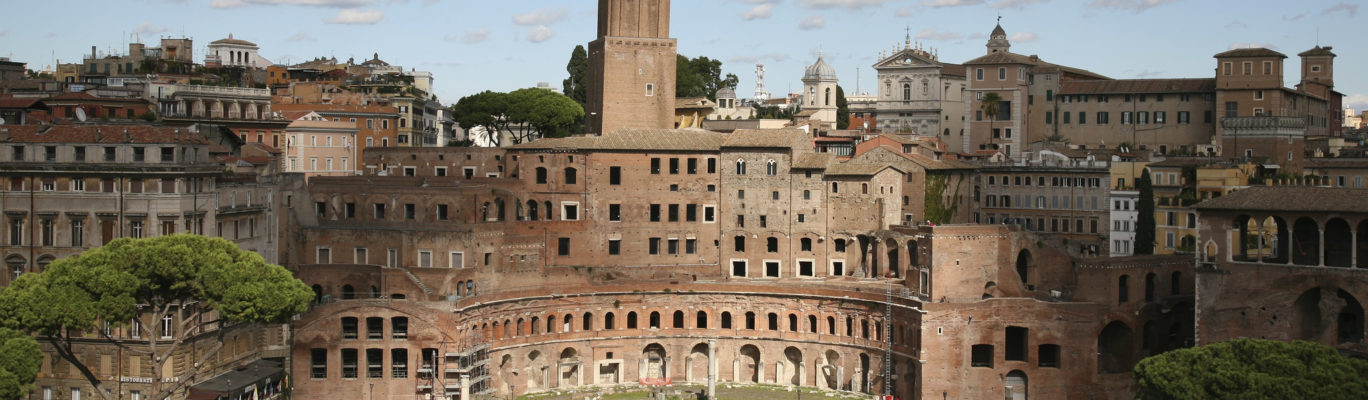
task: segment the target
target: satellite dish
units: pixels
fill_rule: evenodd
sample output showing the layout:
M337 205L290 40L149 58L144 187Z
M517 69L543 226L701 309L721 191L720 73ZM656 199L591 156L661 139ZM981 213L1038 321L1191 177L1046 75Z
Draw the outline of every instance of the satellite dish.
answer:
M86 114L83 109L79 108L75 108L75 113L77 120L81 122L86 122L87 118Z
M3 118L0 118L0 125L4 125L6 122L7 121Z

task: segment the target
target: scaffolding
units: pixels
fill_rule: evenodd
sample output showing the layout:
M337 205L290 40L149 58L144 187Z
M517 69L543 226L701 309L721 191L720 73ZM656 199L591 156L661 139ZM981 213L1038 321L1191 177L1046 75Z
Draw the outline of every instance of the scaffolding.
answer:
M422 362L417 370L415 392L420 399L468 400L476 396L492 394L494 388L490 384L487 366L489 343L481 334L474 333L459 341L455 342L442 342L440 348L422 349Z

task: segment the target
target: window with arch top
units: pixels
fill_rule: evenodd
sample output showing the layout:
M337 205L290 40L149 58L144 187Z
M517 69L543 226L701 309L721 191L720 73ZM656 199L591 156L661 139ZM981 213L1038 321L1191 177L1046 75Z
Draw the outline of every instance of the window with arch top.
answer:
M746 161L743 159L738 159L736 162L736 175L746 175Z
M771 159L767 161L766 170L766 175L773 176L777 175L777 161Z
M911 94L911 88L910 84L904 84L903 87L903 100L908 101L906 100L910 100Z

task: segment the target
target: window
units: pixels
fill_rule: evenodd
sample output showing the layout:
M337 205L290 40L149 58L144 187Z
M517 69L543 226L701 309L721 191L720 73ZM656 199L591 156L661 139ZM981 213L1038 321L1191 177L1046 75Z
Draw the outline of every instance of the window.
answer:
M559 237L557 243L557 251L559 256L569 256L571 251L570 244L570 238L566 237Z
M736 168L736 175L746 175L746 161L742 159L738 159L735 164Z
M374 215L374 219L381 220L385 219L385 211L386 205L382 203L373 203Z
M764 262L765 266L765 276L768 277L776 277L776 278L780 276L780 262L768 260Z
M655 88L653 83L649 83L645 84L645 96L649 97L654 96L654 90Z
M685 208L685 220L688 222L696 222L697 220L698 206L694 204L688 204Z
M1006 346L1005 359L1008 361L1027 361L1028 345L1028 339L1029 333L1028 328L1011 326L1006 327Z
M621 204L609 204L608 213L608 217L609 221L614 222L621 222ZM657 204L652 206L658 206Z
M661 222L661 204L650 204L649 209L649 220L652 222ZM611 205L610 207L610 216L611 214Z
M432 267L432 250L420 250L418 253L418 267L428 268Z
M161 339L171 339L174 335L175 330L174 327L174 320L173 316L169 315L164 315L161 320L160 330L159 331Z
M1245 75L1252 75L1252 62L1246 61L1242 63L1242 74Z
M407 349L399 348L391 349L391 374L392 378L407 378L408 374L408 368L407 363L408 359L407 354ZM386 120L382 120L382 122L387 122Z
M75 220L71 222L71 246L75 247L79 247L83 246L83 229L84 221L80 220Z
M685 254L697 254L697 239L690 238L685 240Z
M620 239L608 239L608 255L620 255L621 242Z
M680 205L676 204L669 204L668 207L668 222L678 222L679 220Z
M141 221L131 221L130 224L130 238L140 238L144 237L143 222Z
M570 168L568 167L564 169L564 183L567 185L573 185L577 184L577 170L574 168Z
M342 365L342 378L357 378L358 370L357 371L358 353L356 349L341 349Z
M648 254L653 255L658 255L660 246L661 238L648 238Z
M739 235L734 237L734 243L733 250L736 252L745 252L746 238L744 235Z
M568 202L563 202L561 205L562 216L562 220L567 221L573 221L578 220L578 203Z
M703 222L707 223L711 223L715 222L715 206L709 205L704 205L703 208Z
M449 210L447 204L437 204L437 220L445 221L449 219Z
M998 79L1001 80L1005 80L1006 78L1006 68L1002 67L999 67Z
M688 158L687 161L687 174L697 174L698 159L694 158Z
M548 179L547 169L543 167L537 167L535 171L535 182L538 184L546 184Z
M777 175L777 164L775 160L772 159L767 161L766 174L770 176L774 176Z
M1060 368L1060 346L1055 344L1045 344L1038 347L1038 363L1040 367L1056 368Z
M609 171L610 185L621 185L621 166L611 166Z
M992 368L994 355L993 345L979 344L977 345L973 345L971 349L971 366L975 367Z
M984 78L984 72L983 68L977 68L975 74L976 80L982 81Z

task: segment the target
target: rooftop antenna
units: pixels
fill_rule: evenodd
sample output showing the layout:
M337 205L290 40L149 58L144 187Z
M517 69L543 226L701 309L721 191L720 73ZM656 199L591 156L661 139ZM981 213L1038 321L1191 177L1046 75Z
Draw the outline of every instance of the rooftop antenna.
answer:
M911 42L910 37L910 25L905 27L905 29L906 33L904 46L905 48L910 47Z

